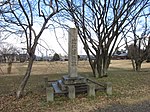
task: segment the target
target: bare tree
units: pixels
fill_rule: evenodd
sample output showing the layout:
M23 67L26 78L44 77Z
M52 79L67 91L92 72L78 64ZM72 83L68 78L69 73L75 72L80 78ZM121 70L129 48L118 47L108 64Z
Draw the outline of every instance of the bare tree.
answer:
M141 69L141 65L144 60L146 60L150 52L150 35L149 22L147 20L149 16L150 15L148 15L143 12L142 12L139 17L134 20L134 21L129 24L131 24L131 28L128 32L127 36L132 38L133 43L130 45L127 44L128 52L129 55L131 59L132 63L132 64L134 71L140 71ZM127 39L125 35L125 39L127 43ZM128 35L130 34L130 36ZM130 40L129 38L128 40Z
M4 43L0 45L0 49L1 61L6 63L7 61L8 64L7 69L7 73L10 74L11 73L12 65L12 64L14 61L19 52L17 48L14 46L10 44L6 43L4 45Z
M27 69L22 81L21 80L21 84L19 86L17 93L17 98L20 98L26 85L31 73L32 65L34 60L35 52L38 42L38 41L45 29L49 27L50 26L49 21L52 17L60 11L58 3L58 0L16 0L4 0L4 2L8 1L1 8L5 13L2 14L2 18L5 23L10 25L11 26L7 27L7 31L14 33L22 37L25 37L26 40L27 52L29 56L29 60ZM36 31L37 24L40 24L41 26L39 29L39 31Z
M118 40L119 36L122 32L122 30L128 26L130 22L134 20L144 8L148 6L147 3L148 5L149 0L144 0L140 1L134 0L84 0L80 1L76 0L66 0L67 3L62 3L62 6L64 6L70 15L78 30L78 32L80 39L81 39L84 46L84 49L89 59L89 62L93 71L94 75L94 76L99 77L107 76L107 70L109 66L111 57L116 44ZM92 60L90 55L94 55L95 59L94 61Z
M16 48L18 47L13 46L13 45L8 43L4 43L0 45L0 55L2 55L6 63L6 61L7 60L7 62L13 62L14 60L15 53L16 54L20 53L18 52L20 51ZM7 58L7 59L6 59L6 58Z

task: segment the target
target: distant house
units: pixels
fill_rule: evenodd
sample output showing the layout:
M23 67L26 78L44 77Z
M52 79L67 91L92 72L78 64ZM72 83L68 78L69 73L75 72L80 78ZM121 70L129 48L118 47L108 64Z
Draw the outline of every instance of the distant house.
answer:
M87 55L79 55L78 58L80 59L77 59L81 61L84 60L88 60L88 59Z
M114 54L112 57L112 59L119 59L117 60L122 59L128 59L128 53L122 53L120 54Z

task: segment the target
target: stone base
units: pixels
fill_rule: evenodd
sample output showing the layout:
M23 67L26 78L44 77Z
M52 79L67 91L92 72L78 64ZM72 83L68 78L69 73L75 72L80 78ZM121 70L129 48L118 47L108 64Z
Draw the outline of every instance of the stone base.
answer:
M62 77L62 80L64 84L70 84L68 85L79 84L86 83L86 79L85 78L80 76L76 77L71 77L68 75L66 75Z
M103 84L100 84L96 82L85 78L80 76L76 77L70 77L67 75L65 76L63 76L62 79L56 81L51 84L54 91L50 92L51 93L50 95L47 91L48 95L47 93L47 101L52 101L54 100L53 96L56 94L65 94L65 95L67 94L70 99L74 99L76 94L77 92L77 94L85 92L89 93L88 94L88 96L95 96L95 92L98 90L99 91L106 91L108 95L111 95L112 93L112 88L111 83L108 83L107 86ZM49 90L48 88L47 90Z
M63 83L63 81L62 80L58 80L57 82L60 89L63 91L67 90L67 85Z

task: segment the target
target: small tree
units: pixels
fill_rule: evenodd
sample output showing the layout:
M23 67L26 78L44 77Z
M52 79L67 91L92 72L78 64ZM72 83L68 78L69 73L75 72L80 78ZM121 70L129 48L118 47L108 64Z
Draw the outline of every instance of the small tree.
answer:
M22 37L25 37L26 46L27 48L27 52L29 56L29 60L27 69L22 81L21 82L18 89L17 93L17 97L20 98L26 85L31 73L32 66L33 64L36 47L37 47L39 38L40 38L44 31L46 29L50 26L49 21L52 17L60 11L59 9L58 0L24 0L2 0L4 1L0 4L3 4L0 10L3 11L2 16L3 23L7 24L4 26L7 26L5 31L7 31L11 33L13 33ZM39 24L41 25L38 30L37 32L36 30L37 26L40 26L37 24Z
M8 63L7 72L9 75L11 73L12 65L13 62L15 57L18 55L19 51L17 48L10 44L6 43L5 44L1 44L0 47L1 47L0 50L0 54L2 57L4 61Z
M148 16L148 15L142 13L139 17L129 24L131 24L131 29L129 33L128 31L128 33L133 36L129 36L133 39L133 44L132 44L128 46L127 44L128 52L128 53L131 59L132 63L132 64L134 71L139 71L141 70L141 66L143 62L144 61L148 58L150 51L149 53L150 49L150 30L148 25L149 25L147 20ZM139 28L142 32L141 35L138 35L139 31ZM140 22L141 18L144 21ZM140 27L141 25L142 23L142 28ZM126 40L127 42L127 39Z

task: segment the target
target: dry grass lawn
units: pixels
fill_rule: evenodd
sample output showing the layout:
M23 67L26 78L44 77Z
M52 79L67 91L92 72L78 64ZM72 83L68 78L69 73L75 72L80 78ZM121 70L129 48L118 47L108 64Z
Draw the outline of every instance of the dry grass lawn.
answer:
M32 75L36 75L49 74L54 74L67 73L68 69L68 62L66 61L58 61L54 62L42 61L39 62L35 61L33 65L32 71ZM4 75L5 73L5 77L7 75L15 76L13 75L24 75L25 72L27 67L27 62L25 63L13 63L12 70L11 74L7 74L7 63L2 63L1 62L0 67L2 71L0 71L0 75ZM78 64L78 72L91 72L91 69L89 63L86 61L80 61Z
M112 82L113 86L113 96L108 96L102 92L97 92L95 97L89 97L85 94L81 94L76 96L75 100L70 100L64 96L55 96L55 101L50 103L46 103L46 97L45 93L43 77L48 75L49 80L59 79L65 74L67 74L67 62L34 62L32 71L31 76L25 89L25 93L23 98L18 100L15 97L15 93L20 82L23 76L27 66L27 63L13 63L12 72L11 74L7 74L7 64L0 63L0 67L2 71L0 71L0 112L89 112L113 112L111 111L122 112L122 111L126 112L131 110L128 110L134 106L137 110L139 108L139 104L143 102L150 101L150 63L144 62L142 66L142 71L137 73L137 72L132 71L131 61L127 60L112 60L110 66L108 73L108 77L100 79L95 79L92 74L91 69L87 61L82 61L78 63L78 73L84 76L89 77L98 82ZM138 105L138 108L137 108L133 105ZM140 109L135 112L139 111Z
M68 62L66 61L49 62L46 61L42 62L44 61L39 62L35 61L33 65L32 71L32 75L36 75L49 74L63 74L68 72ZM25 63L13 63L12 70L11 74L7 74L7 63L0 63L0 69L1 67L0 74L1 75L5 75L3 76L9 75L13 76L18 75L24 75L25 72L27 67L27 62ZM132 68L131 61L129 60L112 60L110 66L109 70L116 70L120 69L125 70L132 70ZM92 72L91 68L88 62L89 61L79 61L78 66L78 72ZM150 63L148 63L144 62L142 65L142 71L145 70L149 70L150 67Z

